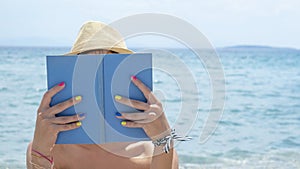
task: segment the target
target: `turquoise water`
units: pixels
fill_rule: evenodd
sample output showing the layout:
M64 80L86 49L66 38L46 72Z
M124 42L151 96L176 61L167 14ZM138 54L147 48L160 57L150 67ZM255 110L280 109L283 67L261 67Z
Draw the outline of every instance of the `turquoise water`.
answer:
M225 74L226 98L223 115L214 134L204 143L199 143L199 136L209 112L210 98L210 86L207 73L199 60L188 51L173 48L172 52L179 56L194 73L201 97L201 106L198 110L198 116L189 135L194 137L192 141L179 144L176 148L180 156L181 168L300 168L300 50L265 48L226 48L218 50ZM36 110L42 95L46 90L45 56L51 54L60 54L68 52L69 48L40 48L0 47L0 144L0 168L25 168L25 153L28 142L33 138ZM158 74L154 79L154 85L162 91L167 97L163 101L165 105L168 118L171 124L175 123L180 107L180 95L173 78L162 78L165 76ZM165 60L166 65L169 60ZM180 73L180 67L177 72Z

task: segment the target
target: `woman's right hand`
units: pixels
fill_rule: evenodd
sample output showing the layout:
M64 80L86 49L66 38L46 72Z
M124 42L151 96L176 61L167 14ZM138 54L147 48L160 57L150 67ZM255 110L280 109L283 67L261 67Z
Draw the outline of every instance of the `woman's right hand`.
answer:
M46 156L51 156L51 151L56 141L58 133L61 131L65 131L75 129L81 126L80 120L84 120L84 114L77 114L72 116L68 116L56 117L55 115L72 106L80 102L82 100L81 96L77 96L68 100L55 105L50 108L50 103L53 96L59 92L65 87L65 83L63 82L46 91L44 95L37 111L37 116L34 137L32 144L32 149L36 150Z

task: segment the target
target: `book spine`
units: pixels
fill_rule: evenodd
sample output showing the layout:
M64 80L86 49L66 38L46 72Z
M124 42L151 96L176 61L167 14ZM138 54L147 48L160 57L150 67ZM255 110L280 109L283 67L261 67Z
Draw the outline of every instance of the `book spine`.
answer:
M104 56L103 59L101 63L100 62L97 75L98 81L97 79L98 83L96 86L97 87L99 91L98 90L99 95L98 102L99 107L102 114L100 114L100 126L101 126L99 130L100 134L100 143L105 143L106 141L106 136L105 131L106 133L105 124L105 118L104 95L104 80L103 82L104 76Z

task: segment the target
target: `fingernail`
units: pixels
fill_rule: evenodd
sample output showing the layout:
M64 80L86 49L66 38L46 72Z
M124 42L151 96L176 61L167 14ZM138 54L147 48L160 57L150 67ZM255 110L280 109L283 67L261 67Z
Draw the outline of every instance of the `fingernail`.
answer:
M135 76L131 76L131 80L136 80L138 78Z
M79 120L77 123L76 121L76 126L81 126L82 124Z
M80 115L79 113L79 117L85 117L87 115L85 113L81 113Z
M122 121L121 124L123 126L127 125L126 124L126 121Z
M118 112L114 114L117 116L122 116L122 114Z
M59 86L64 86L65 84L65 82L62 82L57 85Z
M114 95L116 96L114 97L116 100L120 100L122 97L118 95Z
M83 98L80 96L76 96L75 99L77 101L79 101Z

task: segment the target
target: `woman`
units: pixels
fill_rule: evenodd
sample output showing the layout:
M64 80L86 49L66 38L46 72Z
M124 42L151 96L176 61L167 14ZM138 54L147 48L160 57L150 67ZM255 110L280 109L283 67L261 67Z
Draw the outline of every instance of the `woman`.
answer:
M37 116L34 137L27 150L27 169L43 168L50 169L50 168L61 169L99 169L118 168L127 169L172 168L178 168L178 158L175 151L172 147L172 139L170 149L166 148L166 143L162 141L171 136L171 130L163 110L161 103L153 94L140 80L133 76L131 80L143 93L147 99L147 103L132 100L119 96L115 97L116 101L134 108L144 110L144 112L139 114L129 113L124 113L116 114L116 118L123 119L122 125L125 127L141 127L153 142L149 141L116 143L111 143L98 145L72 144L63 144L55 145L57 134L61 131L65 131L75 129L81 126L81 120L85 119L85 114L81 114L72 116L56 117L55 115L72 106L79 103L83 98L80 96L76 96L66 101L50 107L51 98L63 89L66 84L63 82L48 90L44 95L37 111ZM100 22L87 22L81 28L75 43L69 54L100 54L123 53L132 53L132 51L128 50L120 34L112 28ZM169 153L163 152L164 147Z

